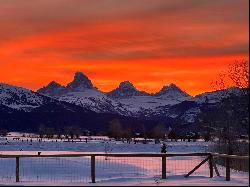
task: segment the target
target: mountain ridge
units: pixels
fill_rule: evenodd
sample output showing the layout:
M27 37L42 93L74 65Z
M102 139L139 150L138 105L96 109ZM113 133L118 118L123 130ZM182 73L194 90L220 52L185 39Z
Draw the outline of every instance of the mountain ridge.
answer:
M84 73L80 72L76 72L74 76L74 77L73 81L69 83L65 86L63 86L55 81L51 81L48 85L36 90L39 93L47 94L53 96L57 96L56 92L58 92L58 94L63 94L60 90L66 91L63 93L70 92L79 92L84 91L87 89L95 89L100 91L97 87L94 87L93 83L92 82ZM170 91L170 89L175 90L179 92L183 92L183 95L189 96L191 96L179 88L176 84L172 83L167 86L162 86L161 90L157 91L154 93L149 93L145 91L141 90L138 90L130 81L126 80L127 81L122 81L116 88L110 91L106 92L101 91L110 97L113 98L117 97L118 98L125 98L133 96L159 96L163 95L164 91L164 90L169 89L168 91ZM51 84L54 85L54 90L51 90ZM128 92L129 93L124 93L124 92Z
M100 130L104 128L100 126L101 121L105 119L105 129L108 125L108 121L113 117L127 119L140 119L144 121L161 121L168 125L184 128L189 128L196 123L198 115L206 111L206 108L212 108L215 110L220 107L221 97L221 93L238 93L233 89L229 90L222 90L206 93L193 97L184 94L179 96L170 95L169 97L164 97L160 94L156 96L149 95L135 96L119 99L112 99L102 92L93 87L89 88L84 87L84 91L78 91L78 89L72 92L70 91L60 96L48 96L42 93L38 93L24 88L0 83L0 126L10 124L14 125L13 127L18 128L22 125L29 124L29 125L43 123L53 125L53 123L70 123L74 121L74 124L82 125L87 119L88 124L95 123L95 125L92 130L96 128ZM59 88L63 86L55 82L51 82L50 88ZM170 88L178 91L178 87L170 84ZM169 85L162 90L164 91L168 91ZM76 115L84 115L84 119ZM128 81L126 86L132 86ZM19 119L21 124L19 125Z

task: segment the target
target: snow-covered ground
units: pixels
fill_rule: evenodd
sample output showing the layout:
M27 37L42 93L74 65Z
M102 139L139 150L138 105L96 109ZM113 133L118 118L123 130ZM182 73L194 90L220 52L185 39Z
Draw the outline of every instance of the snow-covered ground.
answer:
M219 167L221 177L209 178L208 164L205 164L187 179L183 177L204 159L200 157L177 157L167 158L167 180L161 180L161 158L138 158L124 157L120 158L108 157L96 157L96 184L91 184L90 167L90 157L50 158L20 158L20 183L15 183L15 158L0 158L0 184L7 185L70 185L140 185L144 186L149 185L214 185L249 185L249 177L248 173L232 171L231 181L225 181L225 168ZM148 144L136 143L138 144L103 140L97 140L97 136L86 144L84 140L80 142L64 142L64 140L53 140L47 141L46 139L40 142L34 137L31 143L30 138L22 138L25 140L13 140L13 137L7 137L7 141L4 137L0 139L0 155L13 154L33 154L37 155L37 151L40 151L42 155L49 154L84 152L84 153L93 152L105 152L105 150L115 153L160 153L160 149L161 145L150 141ZM195 142L167 142L167 152L206 152L209 145L209 143L201 141ZM99 139L106 139L104 137Z

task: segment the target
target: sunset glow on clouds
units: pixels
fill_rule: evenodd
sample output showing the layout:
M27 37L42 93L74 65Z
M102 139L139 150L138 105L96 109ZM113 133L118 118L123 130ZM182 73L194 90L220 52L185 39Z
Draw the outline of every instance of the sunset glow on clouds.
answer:
M100 0L0 0L0 81L29 88L35 90L47 84L53 80L65 85L72 80L75 71L82 71L92 80L95 86L104 91L109 91L117 87L121 81L130 80L138 89L156 93L164 85L174 83L187 92L192 95L211 90L211 81L216 78L219 72L227 67L231 63L238 59L248 59L249 49L248 0Z

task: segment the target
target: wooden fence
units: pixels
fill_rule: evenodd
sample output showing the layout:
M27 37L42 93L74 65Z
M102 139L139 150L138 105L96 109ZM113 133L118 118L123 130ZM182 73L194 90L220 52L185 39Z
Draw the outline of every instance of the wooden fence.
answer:
M220 177L220 174L218 170L214 161L214 157L226 158L226 166L225 164L226 172L226 180L229 181L230 179L230 159L238 159L249 160L249 156L244 156L230 155L215 153L165 153L161 154L155 153L156 154L140 153L120 153L104 154L100 153L92 154L89 153L59 154L48 155L50 154L43 155L39 151L37 155L2 155L0 153L0 158L15 158L16 160L16 170L15 168L16 173L15 174L16 182L20 182L20 168L19 170L20 164L20 158L45 158L50 157L48 158L59 157L57 158L64 157L90 157L91 159L91 182L94 183L96 182L96 157L144 157L157 158L161 158L161 177L162 179L166 179L167 167L167 157L205 157L205 159L185 175L184 177L188 177L192 174L205 163L208 163L209 167L209 176L211 179L214 175L214 170L216 174L216 175Z

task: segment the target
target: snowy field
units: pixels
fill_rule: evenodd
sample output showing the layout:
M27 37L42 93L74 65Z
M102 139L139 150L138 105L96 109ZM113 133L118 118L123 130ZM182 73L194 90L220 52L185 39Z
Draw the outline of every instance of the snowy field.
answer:
M221 176L218 178L214 172L215 178L209 178L209 168L207 163L202 166L193 174L187 178L183 177L204 159L204 157L190 157L177 157L167 158L167 179L161 180L161 158L138 158L124 157L120 158L108 157L96 157L96 184L91 184L90 165L90 157L46 158L20 158L20 183L15 183L15 158L0 158L0 185L76 185L143 185L141 186L151 185L210 185L214 186L219 185L241 185L245 186L249 185L249 177L248 173L232 171L231 181L225 181L225 169L218 166ZM13 140L13 136L0 139L0 155L23 154L32 154L36 155L39 150L42 155L49 154L73 153L77 152L86 153L92 152L97 153L107 151L111 153L160 153L160 149L161 145L150 141L148 144L136 143L138 144L109 141L104 137L99 139L96 137L86 143L85 141L71 142L65 142L65 140L44 140L39 142L37 138L22 138L19 140ZM201 141L195 142L167 142L167 152L179 152L183 153L194 152L207 152L209 143Z

